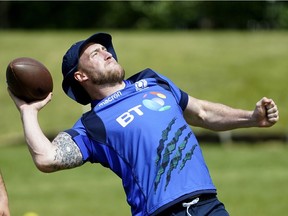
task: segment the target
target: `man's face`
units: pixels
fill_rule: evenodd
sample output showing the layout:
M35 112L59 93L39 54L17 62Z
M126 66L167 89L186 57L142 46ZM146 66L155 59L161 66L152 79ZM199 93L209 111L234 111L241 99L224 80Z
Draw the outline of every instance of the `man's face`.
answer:
M81 55L79 61L79 65L78 69L86 74L90 81L94 84L100 85L121 83L124 78L125 74L124 70L113 57L111 53L109 53L105 47L100 44L90 43L84 47Z

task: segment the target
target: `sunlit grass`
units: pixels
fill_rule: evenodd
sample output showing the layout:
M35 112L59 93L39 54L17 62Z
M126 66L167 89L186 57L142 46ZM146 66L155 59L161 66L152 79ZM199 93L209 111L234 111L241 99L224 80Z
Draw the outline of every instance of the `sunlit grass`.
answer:
M41 173L35 168L27 148L24 144L0 147L0 166L5 178L10 200L10 204L12 215L22 216L26 212L31 211L36 212L41 216L85 215L89 216L124 215L130 215L130 210L126 202L120 179L110 171L99 165L87 164L79 168L48 174ZM287 146L278 143L269 143L265 145L259 145L251 146L247 145L217 146L213 146L203 143L202 146L204 155L216 187L217 185L219 199L224 202L231 215L236 216L258 216L285 215L288 210L287 201L288 190L287 186L288 176L287 170L288 164L287 155L288 151Z
M127 77L147 67L152 68L170 78L181 88L193 96L226 104L236 107L248 109L253 109L257 100L264 96L275 98L280 110L281 118L278 124L268 131L286 131L286 123L284 119L288 119L288 112L285 112L288 103L286 91L286 76L288 65L288 37L286 32L199 32L195 31L173 32L155 32L109 31L113 36L114 45L120 62L126 70ZM82 112L82 108L64 94L61 88L62 77L61 70L62 57L66 51L75 41L83 39L91 35L93 31L60 31L54 32L46 31L42 32L16 31L2 31L0 37L0 65L1 69L0 78L0 107L1 111L0 138L15 134L21 134L22 131L18 113L6 91L5 72L8 64L12 59L23 56L35 58L44 63L50 71L54 80L54 97L50 104L42 110L39 116L42 128L51 134L70 127L76 120Z

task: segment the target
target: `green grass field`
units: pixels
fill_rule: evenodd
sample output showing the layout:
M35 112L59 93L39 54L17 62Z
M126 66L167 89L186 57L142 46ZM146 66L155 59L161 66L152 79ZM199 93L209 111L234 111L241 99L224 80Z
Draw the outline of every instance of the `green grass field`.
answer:
M80 168L49 174L43 174L36 170L24 142L19 114L7 93L5 79L6 67L12 59L23 56L36 58L46 65L51 72L54 82L53 99L47 107L40 112L39 119L41 125L47 136L53 136L58 132L71 127L83 111L83 107L79 106L65 96L61 89L61 65L62 57L71 44L90 35L93 31L65 31L61 32L15 31L0 31L0 108L1 112L0 131L0 166L5 178L10 198L12 216L20 216L29 211L37 212L39 216L90 215L104 216L112 214L129 215L130 211L126 203L120 180L110 172L102 167L88 164ZM288 105L287 98L288 32L199 32L195 31L173 32L154 32L110 31L114 38L114 43L120 63L125 67L127 77L147 67L151 67L172 79L181 88L196 97L223 103L236 107L252 110L257 100L264 96L271 97L277 102L280 112L280 121L275 127L267 129L244 129L232 131L235 133L287 133ZM288 208L286 201L288 193L287 148L285 144L272 142L261 145L244 144L218 147L202 144L203 151L215 183L219 191L219 197L233 216L255 216L286 215Z
M2 171L5 175L6 184L9 194L11 211L12 215L21 216L26 212L32 211L37 213L41 216L88 215L86 216L126 215L130 215L130 210L126 203L125 198L120 179L113 174L108 170L98 165L87 164L80 168L49 174L40 173L35 167L26 147L23 143L20 145L7 146L0 148L0 162ZM219 197L225 204L231 215L236 216L260 216L285 215L288 210L287 201L288 189L287 185L288 179L288 171L287 173L288 162L287 158L288 150L287 146L278 143L270 143L266 145L260 145L250 146L246 145L221 147L202 144L203 152L210 170L213 179L218 189Z
M263 96L272 97L278 104L281 116L279 123L268 131L287 131L285 119L288 119L288 112L285 112L288 103L286 91L287 87L286 80L288 64L288 32L196 32L192 31L182 32L154 32L110 31L114 38L114 44L120 62L126 70L127 77L145 68L150 67L172 79L178 86L195 97L223 103L236 107L248 109L253 109L256 102ZM82 112L82 107L76 104L63 93L61 87L62 78L61 71L62 57L66 51L74 42L85 38L91 35L92 31L74 32L76 31L52 32L1 31L0 38L0 65L1 69L0 78L0 94L1 108L0 136L6 143L10 141L11 137L20 136L22 131L17 111L7 93L5 79L6 67L11 60L18 57L26 56L38 59L48 67L54 79L54 97L47 109L42 110L39 119L44 130L52 134L71 126ZM247 132L247 130L238 130L238 132Z

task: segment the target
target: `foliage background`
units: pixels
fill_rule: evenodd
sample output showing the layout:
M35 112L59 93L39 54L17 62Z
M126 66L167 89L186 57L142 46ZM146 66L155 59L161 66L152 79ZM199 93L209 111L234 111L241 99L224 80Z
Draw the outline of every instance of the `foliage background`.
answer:
M288 2L282 1L0 1L0 28L51 29L73 29L78 28L82 29L93 28L150 29L253 29L287 29L288 25Z

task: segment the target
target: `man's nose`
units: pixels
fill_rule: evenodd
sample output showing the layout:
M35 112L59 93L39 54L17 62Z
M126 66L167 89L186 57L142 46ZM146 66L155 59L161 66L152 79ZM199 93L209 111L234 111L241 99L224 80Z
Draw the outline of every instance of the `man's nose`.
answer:
M105 60L107 60L111 58L112 58L112 54L107 51L103 50L102 52L102 56L103 55Z

